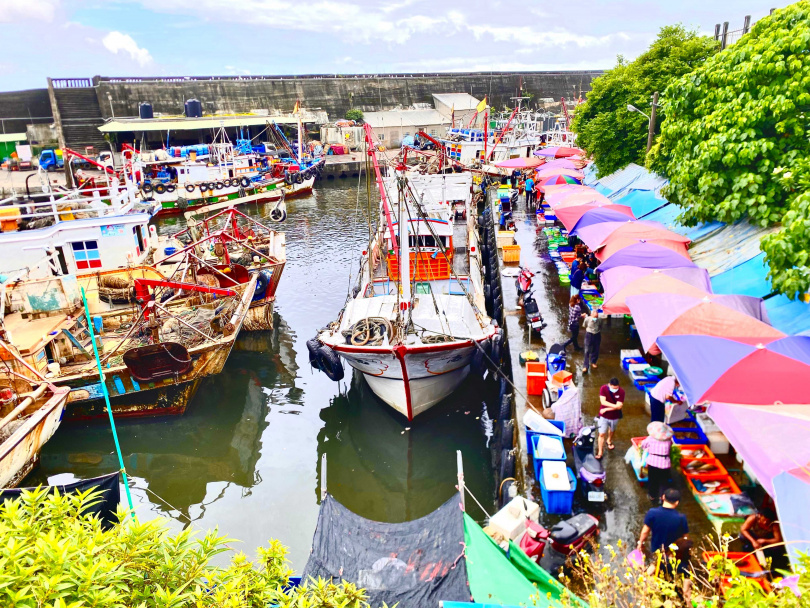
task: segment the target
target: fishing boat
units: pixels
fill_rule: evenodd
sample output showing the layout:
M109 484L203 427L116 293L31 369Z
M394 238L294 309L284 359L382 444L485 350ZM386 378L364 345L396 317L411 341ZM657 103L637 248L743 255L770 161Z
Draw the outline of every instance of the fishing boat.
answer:
M35 466L42 448L59 427L69 392L68 388L55 386L27 367L13 347L5 343L0 343L0 359L4 363L0 368L0 489L15 487Z
M255 291L257 277L249 275L246 269L236 270L242 283L221 288L218 270L201 265L194 271L198 282L190 283L157 278L132 277L132 301L96 314L91 310L92 332L83 308L79 279L74 275L19 281L3 300L3 314L0 320L0 338L14 346L33 372L41 374L55 385L69 388L67 416L74 419L86 419L105 415L103 392L94 355L93 332L114 414L121 416L182 414L202 379L220 372L246 317ZM133 269L123 269L98 276L84 276L80 279L91 295L103 284L102 277L117 276L123 280ZM100 307L102 299L97 292L91 299ZM142 274L155 273L153 269L143 269Z
M158 216L182 213L189 209L252 196L255 202L269 202L311 194L314 181L321 173L325 164L323 159L306 156L300 148L297 154L275 123L268 126L281 143L255 145L248 139L237 139L235 145L229 141L224 129L220 130L213 143L169 148L152 152L139 151L127 144L122 145L122 153L127 161L132 163L138 179L140 198L145 201L156 201L160 206Z
M139 264L147 259L153 235L149 229L149 222L157 209L154 203L143 203L137 200L135 184L126 176L122 182L114 175L109 177L109 183L71 189L57 189L42 181L43 192L32 193L28 188L25 194L17 194L0 201L0 273L7 275L16 271L28 269L31 279L58 274L93 272ZM39 264L45 256L53 259L51 266Z
M343 377L341 359L362 374L375 394L410 421L452 393L473 369L480 374L484 368L485 354L500 337L500 330L486 317L474 214L471 208L471 174L409 175L401 164L391 177L383 178L373 148L373 131L365 126L381 197L379 227L369 249L363 253L357 285L337 319L308 343L311 362L335 380Z
M187 228L162 240L154 256L156 268L168 276L176 276L179 268L179 280L184 280L193 272L195 260L217 269L223 287L236 285L245 278L239 275L242 268L257 278L255 293L243 326L244 331L273 330L273 306L275 295L286 261L286 237L284 232L277 231L236 209L242 198L185 212ZM286 211L282 198L269 213L271 221L280 222L286 220Z

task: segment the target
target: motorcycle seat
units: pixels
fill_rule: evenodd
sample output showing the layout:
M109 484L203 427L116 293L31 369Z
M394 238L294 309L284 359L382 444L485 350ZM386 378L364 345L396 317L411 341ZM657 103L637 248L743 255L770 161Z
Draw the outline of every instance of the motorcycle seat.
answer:
M604 467L600 460L596 459L595 455L591 452L586 454L585 455L581 462L583 468L590 473L595 475L604 474L605 472Z

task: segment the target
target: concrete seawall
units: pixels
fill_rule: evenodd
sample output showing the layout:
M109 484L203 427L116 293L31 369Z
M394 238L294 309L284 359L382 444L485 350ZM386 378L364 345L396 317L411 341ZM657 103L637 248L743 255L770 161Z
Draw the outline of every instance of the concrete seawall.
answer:
M115 116L137 116L139 102L152 103L155 113L181 114L185 99L194 98L201 100L205 113L224 112L246 112L258 109L277 109L290 111L298 99L304 107L325 109L331 119L343 117L348 109L355 107L368 111L425 103L432 104L432 93L467 92L479 98L487 96L494 107L512 106L511 98L521 93L537 98L574 98L589 91L591 81L600 71L564 72L495 73L365 76L307 77L291 78L185 80L167 79L94 79L101 109L105 119L111 117L110 98Z

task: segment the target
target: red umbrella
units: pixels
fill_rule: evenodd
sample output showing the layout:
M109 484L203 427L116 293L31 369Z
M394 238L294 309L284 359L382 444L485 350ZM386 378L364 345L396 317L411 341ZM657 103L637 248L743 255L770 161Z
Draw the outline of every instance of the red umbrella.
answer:
M706 291L661 272L652 272L625 284L620 288L611 293L607 293L602 307L604 312L610 314L630 314L630 310L626 302L627 298L634 295L647 294L683 294L697 298L701 298L707 295Z
M535 151L533 155L544 157L564 158L579 155L585 155L584 151L578 148L568 147L560 146L562 147L547 147Z
M664 232L669 234L658 234L651 231L652 235L650 238L640 238L632 233L627 235L615 233L607 237L600 249L595 252L598 259L603 262L609 259L611 256L625 248L641 244L654 245L668 249L687 259L691 259L687 250L687 246L690 241L689 239L673 232L666 230ZM628 224L635 228L640 225L637 224Z
M516 168L520 169L525 168L533 168L542 164L542 159L536 158L537 157L532 158L518 157L495 163L495 167L506 168Z
M603 195L592 189L588 191L580 191L569 193L562 197L555 197L549 203L550 207L557 208L580 205L591 205L601 207L607 206L615 204L614 202Z

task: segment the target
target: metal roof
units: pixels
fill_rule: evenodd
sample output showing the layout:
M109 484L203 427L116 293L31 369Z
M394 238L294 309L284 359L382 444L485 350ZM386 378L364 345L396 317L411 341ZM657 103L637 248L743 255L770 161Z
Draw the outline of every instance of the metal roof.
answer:
M435 109L429 109L427 110L397 110L374 112L364 112L363 120L373 128L396 127L408 127L449 124L450 121Z
M26 141L27 137L26 133L10 133L8 134L0 134L0 143L15 142Z
M208 116L200 118L189 118L180 116L163 118L145 119L133 118L113 119L98 128L102 132L129 132L199 130L216 129L222 127L261 126L273 122L280 124L295 124L299 118L291 115L269 116L247 114L245 115L234 115ZM323 123L327 122L326 112L308 112L304 111L300 120L306 123L310 122Z
M474 110L481 101L466 93L444 93L442 94L433 94L433 98L451 108L455 108L455 110Z

